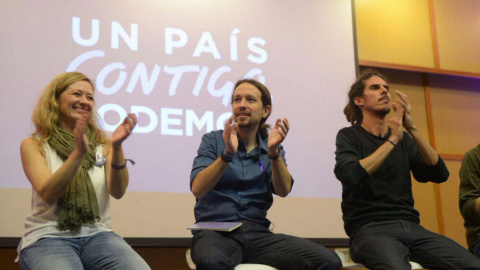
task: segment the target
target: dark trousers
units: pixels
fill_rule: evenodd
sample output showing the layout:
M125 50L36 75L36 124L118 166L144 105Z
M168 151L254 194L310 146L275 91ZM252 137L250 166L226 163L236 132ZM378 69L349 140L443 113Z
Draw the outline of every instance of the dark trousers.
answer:
M432 270L469 270L480 269L480 260L464 248L452 240L444 236L429 231L418 224L401 220L393 220L395 221L374 222L368 223L359 230L350 241L350 255L355 262L361 263L372 270L401 270L410 269L409 260L419 263L425 268Z
M478 242L473 248L473 250L471 251L473 254L479 258L480 258L480 242Z
M269 231L265 226L250 222L245 222L242 226L231 232L205 231L197 231L193 237L192 246L192 258L196 265L198 270L232 270L237 265L241 263L255 263L268 265L276 268L280 270L340 270L342 265L338 256L332 251L320 245L308 240L283 234L275 234Z

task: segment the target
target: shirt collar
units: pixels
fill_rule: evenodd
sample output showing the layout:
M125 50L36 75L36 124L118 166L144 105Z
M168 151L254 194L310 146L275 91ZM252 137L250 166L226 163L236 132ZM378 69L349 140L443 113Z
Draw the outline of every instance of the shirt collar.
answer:
M268 152L268 138L264 140L264 139L261 138L260 133L261 132L257 132L257 139L259 143L259 147L261 151L262 149L264 152Z
M266 139L262 139L260 135L260 132L257 132L257 136L258 146L255 148L258 148L260 152L264 152L267 153L268 151L268 138ZM243 148L245 148L244 144L239 138L238 140L240 144L241 144Z

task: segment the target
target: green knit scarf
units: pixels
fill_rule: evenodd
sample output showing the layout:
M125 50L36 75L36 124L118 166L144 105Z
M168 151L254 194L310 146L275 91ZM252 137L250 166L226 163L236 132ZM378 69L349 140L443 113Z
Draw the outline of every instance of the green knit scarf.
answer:
M60 209L57 228L62 231L67 230L78 232L84 223L94 223L100 219L98 202L94 188L88 172L95 162L96 143L92 142L92 133L89 128L86 133L89 143L89 151L84 157L79 168L69 186L61 197L59 198L58 203ZM48 142L56 151L63 160L66 160L70 154L76 149L76 143L74 135L59 128L58 127Z

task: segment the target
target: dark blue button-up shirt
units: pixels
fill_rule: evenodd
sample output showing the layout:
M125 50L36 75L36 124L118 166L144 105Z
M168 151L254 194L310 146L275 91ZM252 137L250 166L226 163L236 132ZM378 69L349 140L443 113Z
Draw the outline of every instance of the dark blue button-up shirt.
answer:
M272 173L270 161L268 157L267 139L262 140L259 134L257 134L259 145L247 154L244 144L239 140L239 146L232 162L230 162L227 168L214 188L201 198L196 200L195 211L196 222L205 221L236 221L247 220L269 226L271 222L266 218L267 210L272 206L274 189L272 183ZM201 144L197 152L197 156L194 160L190 178L190 188L197 174L215 161L225 149L225 145L222 136L223 130L218 130L205 134L202 138ZM280 154L285 162L283 147L280 145Z

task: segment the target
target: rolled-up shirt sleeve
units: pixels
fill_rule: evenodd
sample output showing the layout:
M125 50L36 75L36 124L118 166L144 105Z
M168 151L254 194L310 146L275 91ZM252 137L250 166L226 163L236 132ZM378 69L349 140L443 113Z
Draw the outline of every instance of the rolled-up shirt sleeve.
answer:
M405 143L407 143L407 147L410 151L410 158L411 156L410 164L411 170L414 177L418 182L426 183L427 182L441 183L447 181L449 177L449 171L442 158L439 156L436 165L427 165L424 161L419 151L417 146L411 137L405 132L404 137Z
M197 155L194 159L192 168L190 176L190 190L192 187L193 181L198 173L210 165L218 158L219 154L225 147L221 148L217 145L218 140L215 139L215 133L207 133L202 136L202 140L200 145L197 151Z

